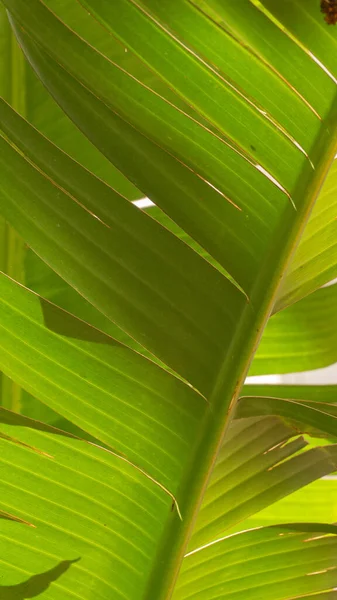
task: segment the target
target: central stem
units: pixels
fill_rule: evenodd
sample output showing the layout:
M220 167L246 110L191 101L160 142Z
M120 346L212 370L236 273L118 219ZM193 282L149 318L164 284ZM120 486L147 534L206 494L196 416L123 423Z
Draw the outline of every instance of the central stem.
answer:
M271 314L280 284L293 253L297 245L331 163L337 151L337 100L335 100L329 116L322 125L311 158L315 166L314 172L308 160L299 178L293 199L297 207L296 213L290 201L283 215L277 231L273 234L271 247L262 266L251 295L250 301L246 306L238 323L231 347L225 358L209 399L210 408L203 426L203 436L186 471L182 486L177 495L183 519L181 522L175 510L168 519L145 598L147 600L169 600L172 596L178 575L211 474L229 424L232 418L237 399L266 324ZM328 131L336 132L333 137L328 138Z

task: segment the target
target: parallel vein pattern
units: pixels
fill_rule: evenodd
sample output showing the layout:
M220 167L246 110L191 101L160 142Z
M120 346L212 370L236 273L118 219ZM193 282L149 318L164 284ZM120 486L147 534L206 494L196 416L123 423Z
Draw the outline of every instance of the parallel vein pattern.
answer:
M267 119L231 90L221 78L162 29L156 28L162 50L161 73L165 68L165 52L181 65L177 80L170 80L169 85L201 114L192 119L188 115L188 110L181 112L181 99L169 103L126 72L122 65L92 48L83 38L76 36L48 11L42 3L37 1L34 13L47 24L43 31L19 3L11 2L11 10L17 15L25 29L67 72L48 58L26 37L22 40L33 61L68 113L77 94L77 117L72 111L71 115L101 149L122 170L149 196L201 244L237 281L249 294L257 266L271 240L271 234L283 209L290 201L281 189L287 190L291 197L296 185L297 174L308 161L304 154ZM147 158L157 156L151 168L151 181L146 180L146 169L140 173L136 164L126 164L125 159L113 147L123 132L123 146L130 139L133 154L146 149ZM261 145L263 140L278 151L278 160L272 165L267 162L271 154L253 138L250 145L260 151L260 158L248 161L222 142L221 135L228 136L242 149L255 131ZM221 121L211 126L220 129L220 137L204 127L206 106L201 92L211 87L214 100L219 96L218 104L221 108ZM165 183L166 195L155 186L156 172L165 163L175 174L174 179ZM122 2L116 5L121 10L131 11L137 25L137 19L153 30L153 22L131 3ZM317 120L308 110L306 127L312 143L318 133ZM197 69L199 90L198 95L191 89L193 78L183 78L187 67ZM135 28L130 32L112 32L126 43L138 43ZM156 53L151 52L143 45L148 57L140 56L157 74ZM240 134L241 122L246 111L250 121L257 118L256 124L246 125ZM101 101L88 94L84 103L85 92L74 77L88 89L93 90ZM89 115L96 120L95 132L85 124ZM55 51L54 35L63 42L57 55ZM59 11L59 17L64 18L62 8L50 3L52 10ZM283 172L279 172L283 155L287 161ZM94 76L93 70L102 74L99 83ZM247 52L247 69L251 69L250 56ZM62 97L56 92L60 84L63 88ZM177 205L174 188L179 194L180 201ZM104 114L105 134L100 123ZM234 202L241 210L237 210L226 198ZM102 142L110 129L109 141ZM117 42L111 37L111 50ZM232 125L236 127L234 132L227 131ZM129 60L128 53L124 53L124 61ZM228 111L233 111L232 119L228 118ZM261 221L261 206L265 215ZM92 64L92 70L88 70L87 63ZM186 183L190 192L186 196ZM203 228L197 224L202 219ZM81 19L80 6L77 11ZM125 19L117 23L128 23Z
M229 425L243 381L274 302L278 288L337 148L336 41L314 14L315 0L239 0L62 0L3 0L14 30L30 64L61 108L96 149L94 172L102 152L102 179L116 180L116 191L54 146L3 101L0 106L1 213L13 224L34 252L57 274L39 283L75 313L105 330L105 334L2 275L0 279L0 356L4 371L56 414L99 445L92 445L38 423L0 413L1 535L7 550L5 593L16 593L12 587L46 581L36 594L57 600L61 598L147 600L221 600L288 600L317 593L330 600L337 562L335 527L302 524L281 530L267 528L218 539L278 500L336 469L336 445L309 447L301 431L335 437L336 412L294 401L242 397L235 420ZM271 319L251 372L323 365L334 357L336 328L322 323L333 312L335 288L319 291ZM302 298L321 284L320 268L298 275L304 256L293 266L275 310ZM146 214L128 201L138 192L156 204ZM330 208L307 233L310 240L325 229ZM184 566L173 597L173 590L185 551ZM308 347L307 322L314 334ZM115 167L105 179L108 160ZM324 277L334 269L327 260ZM317 251L307 257L315 265Z
M336 582L337 554L337 540L335 528L330 528L336 535L329 535L329 527L324 531L324 526L303 524L257 529L220 539L206 547L188 555L185 561L174 600L215 600L219 599L238 600L244 599L257 600L264 598L271 600L279 600L300 598L330 600L335 598L334 586ZM317 596L312 594L323 592Z
M175 493L178 480L190 453L191 445L195 444L202 417L208 407L205 399L175 377L118 342L45 301L2 275L1 280L1 310L0 314L1 340L1 360L4 372L13 378L54 410L129 459Z
M32 523L35 529L1 518L1 572L0 595L20 593L19 585L33 575L42 574L64 561L70 561L68 570L56 572L48 575L32 584L30 591L42 593L49 582L48 598L54 600L84 598L91 589L100 600L113 598L138 600L145 573L149 570L160 535L164 515L170 511L171 500L160 488L131 466L103 449L67 435L60 431L0 409L0 431L17 439L20 443L10 443L0 438L1 504L7 512ZM38 453L27 446L38 448ZM15 526L17 535L12 534Z
M0 142L2 171L6 184L0 194L1 211L10 221L21 223L20 233L53 268L102 312L133 337L205 393L230 342L235 323L234 306L238 312L246 302L245 296L225 278L175 237L57 149L18 116L3 101L0 113L4 131L19 148L12 146L2 137ZM58 238L58 251L53 247Z
M189 549L193 550L216 539L235 526L237 527L250 516L315 480L334 471L337 465L337 445L305 449L308 444L300 434L307 429L292 425L272 416L257 418L262 413L246 410L242 416L251 418L240 419L240 404L239 402L238 420L234 421L219 454L196 524ZM332 416L329 421L336 421Z

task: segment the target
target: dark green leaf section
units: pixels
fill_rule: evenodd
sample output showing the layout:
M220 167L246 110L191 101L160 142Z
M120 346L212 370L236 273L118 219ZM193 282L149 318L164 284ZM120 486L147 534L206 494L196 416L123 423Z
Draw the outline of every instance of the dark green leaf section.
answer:
M296 0L296 2L289 0L285 0L281 7L277 0L262 0L261 4L269 11L272 16L277 18L280 23L296 40L301 45L306 49L307 54L311 53L329 74L332 80L336 85L337 69L334 57L337 47L337 40L334 29L327 26L323 15L319 15L319 7L315 0Z
M240 396L259 396L273 398L282 398L292 400L299 400L320 403L326 403L337 404L337 385L244 385L241 392Z
M39 295L60 307L119 341L151 359L158 361L155 357L98 310L75 289L50 268L37 254L30 249L28 249L25 260L26 286Z
M244 532L218 540L212 544L188 555L184 561L174 600L255 600L266 598L270 600L294 600L298 598L330 600L335 599L336 595L333 589L336 583L337 553L336 527L326 527L319 524L300 524L263 528Z
M262 417L244 418L233 422L220 451L196 524L190 544L192 550L210 542L268 506L319 478L336 470L337 464L337 446L319 447L303 451L307 445L298 428L290 423L284 423L281 418L266 416L262 412ZM258 413L246 409L242 415L246 417ZM331 417L331 421L337 420Z
M231 283L186 245L51 144L3 102L1 106L1 118L5 135L10 136L11 144L1 137L1 160L3 176L3 185L0 196L1 211L9 221L16 225L25 239L46 262L103 313L153 353L204 392L208 391L229 344L235 323L235 315L246 302L244 297Z
M256 375L272 373L282 373L312 370L327 366L337 361L337 314L336 310L337 292L337 285L334 285L318 290L309 296L275 315L269 320L250 370L250 375Z
M0 566L1 571L0 598L6 600L39 597L54 600L71 600L87 597L89 589L98 600L138 600L150 571L162 531L162 523L170 512L172 500L162 489L121 458L96 446L35 421L27 419L0 408L0 543L1 547Z
M123 455L168 487L175 490L192 448L197 440L200 423L207 407L206 401L189 387L151 362L111 338L51 304L2 275L1 280L1 309L0 313L1 339L1 363L4 372L62 416Z
M198 32L203 25L207 26L206 19L187 2L174 0L170 3L170 11L166 2L160 4L152 0L146 0L134 3L124 0L112 4L107 0L84 0L84 4L102 23L112 34L118 38L187 100L221 134L225 134L229 142L247 156L253 164L258 164L252 147L258 147L263 168L273 175L288 190L292 188L295 171L289 168L292 159L297 167L302 163L303 157L296 146L291 144L286 136L280 135L279 129L252 103L247 102L247 96L244 92L240 97L239 90L208 63L203 59L203 55L198 53L199 44L191 44L189 39L187 45L183 35L177 37L177 29L181 28L181 22L189 23L190 32L192 23ZM223 41L223 55L232 55L231 48L234 42L218 32L218 44ZM242 71L252 63L246 53L242 51L241 58L243 65ZM317 133L319 123L312 118ZM305 114L304 120L313 116ZM208 86L202 84L208 79ZM228 111L222 110L225 105Z
M188 0L176 0L158 3L154 0L141 0L137 4L149 18L158 19L166 33L179 40L180 44L190 49L191 54L198 56L200 62L217 74L223 85L245 101L247 113L249 106L253 113L269 123L275 131L279 131L299 149L310 148L310 134L319 126L319 120L309 113L310 109L275 72L241 42L198 9L197 4ZM263 159L265 168L270 168L275 176L272 165L267 161L271 159L263 152L260 141L254 146L249 136L240 137L240 144L258 161ZM300 124L303 120L310 123L310 129L303 130ZM86 0L86 4L95 4L90 0ZM233 136L239 135L237 129ZM226 59L231 55L231 60Z
M142 194L119 172L115 168L90 142L76 127L58 106L39 80L22 53L11 27L5 7L0 3L0 94L23 116L40 131L65 151L78 161L130 199L140 198ZM21 64L25 68L17 68Z
M142 209L150 216L160 223L180 239L193 248L193 250L199 254L219 270L238 287L238 285L216 260L208 253L189 235L162 211L158 206L153 205Z
M0 3L0 95L13 105L18 112L26 113L26 93L25 86L27 67L27 62L18 44L9 22L5 7ZM0 271L4 271L17 281L24 283L25 279L24 262L26 250L25 242L12 226L0 215ZM0 368L0 405L12 410L20 411L22 398L22 392L19 386L2 374Z
M265 39L266 24L273 32L273 39L278 40L273 49L282 47L290 41L262 15L247 2L234 3L191 2L187 0L172 1L168 4L154 0L143 0L137 3L150 18L151 14L160 19L161 26L188 47L212 68L216 69L228 86L252 105L277 127L282 123L281 130L303 149L309 149L311 144L309 136L319 125L319 116L300 93L296 88L303 78L300 65L305 66L315 78L324 79L321 71L307 59L303 62L303 52L294 45L291 50L292 62L296 58L289 70L289 50L271 55ZM300 244L279 295L276 310L283 308L306 295L337 276L335 251L336 229L336 196L335 191L336 165L331 169ZM246 13L255 27L248 25L244 39L236 38L232 28L239 25ZM254 27L262 28L264 23L264 34L254 40L254 48L246 46L247 38L254 35ZM210 19L207 9L218 4L219 18ZM262 59L254 50L261 49L263 43L271 62ZM261 148L259 144L249 146L257 160L261 159ZM312 129L302 127L303 120L307 120L307 113L312 110ZM283 71L287 70L287 78L294 76L295 88L275 67L275 63ZM305 93L306 97L312 90L312 84L307 79ZM323 102L317 97L314 102L321 112ZM93 11L98 12L97 3L87 0L86 4L93 5ZM244 145L249 136L240 141ZM225 18L220 21L221 13ZM244 14L234 14L240 11Z
M188 110L181 112L180 100L176 106L131 76L124 68L108 59L65 27L37 0L30 11L20 0L10 2L10 9L24 28L49 53L48 57L23 35L18 28L18 33L32 62L47 86L70 115L100 149L148 196L162 208L216 259L247 292L251 288L258 263L263 255L278 217L290 201L284 191L285 181L278 185L267 176L260 164L244 156L244 150L238 150L203 125L203 121L191 118ZM208 89L215 74L187 52L174 44L174 49L201 73L199 86L202 91ZM220 108L223 116L223 106L233 107L239 116L245 111L246 103L216 78L221 94L229 94L230 101L224 97ZM284 140L291 155L294 150L302 168L307 159L290 141ZM275 131L268 121L259 114L257 118L263 131ZM291 159L285 167L289 176L294 177L296 160ZM275 136L282 144L285 136L276 131ZM240 119L236 118L236 126L240 128ZM254 110L249 108L249 113L254 118ZM253 130L245 126L245 134ZM50 57L62 65L58 66Z
M231 529L277 499L336 469L336 446L308 449L296 429L277 417L237 419L226 436L236 398L288 263L335 151L336 85L304 49L264 13L255 1L191 0L163 0L163 7L151 0L85 1L95 13L95 19L75 0L5 0L18 36L34 69L62 108L96 147L171 219L197 248L206 251L206 261L170 233L50 146L27 125L8 112L2 146L4 179L2 208L9 220L20 224L23 235L39 255L92 305L206 396L210 403L188 384L122 344L4 278L2 360L6 372L62 416L117 451L114 457L165 498L162 512L152 507L158 523L151 541L152 549L142 562L124 543L141 547L146 528L133 533L143 515L125 502L117 516L127 520L124 540L118 522L109 531L113 547L93 536L89 552L98 575L77 591L80 597L168 600L220 445L225 441L197 523L193 549ZM246 555L235 556L237 535L225 565L214 564L199 588L177 587L185 598L247 598L282 600L331 589L330 566L322 550L316 563L325 572L316 578L311 556L298 567L298 553L286 564L269 564L265 554L256 568ZM15 473L4 453L0 460L6 463L6 505L1 509L4 523L12 526L16 518L31 522L29 512L47 518L47 509L68 540L68 524L59 510L41 503L61 498L50 475L31 462L22 478L26 458L15 455ZM81 495L71 532L87 540L105 512L99 506L96 521L89 511L92 495L83 504ZM301 305L301 319L289 311L283 321L275 317L275 328L286 333L288 343L310 320L314 306ZM335 339L318 324L312 365L334 356ZM1 445L42 456L38 438L34 448L13 432L2 432ZM142 495L138 487L130 486L124 496L152 509L151 499ZM248 301L208 260L218 264L246 291ZM270 363L274 369L284 350L275 339ZM69 476L57 469L57 483L73 491ZM43 573L80 556L70 554L45 567ZM291 356L307 369L300 345ZM335 420L327 413L319 424L327 430ZM69 563L62 576L74 573L81 561ZM172 494L176 495L184 520L179 520ZM38 497L20 494L15 482ZM67 511L72 512L72 493L65 498ZM196 25L205 44L192 33L192 22ZM123 479L115 477L117 489L125 491ZM97 487L96 503L104 499L102 487ZM321 314L334 304L321 302ZM107 549L112 560L107 562L100 548ZM254 560L262 557L255 550L255 537L252 543ZM51 598L59 590L54 577ZM328 339L327 356L321 356ZM216 54L222 55L218 70Z
M130 200L140 199L143 194L133 186L95 146L89 141L60 108L39 80L26 60L26 109L25 116L29 122L56 145L89 170Z
M269 71L271 78L273 73L296 95L304 102L316 118L325 118L330 109L330 103L335 94L335 85L333 80L327 81L327 75L308 50L302 48L283 30L261 10L261 4L268 7L268 2L262 2L258 8L258 2L247 0L240 0L240 2L225 2L221 0L189 0L193 5L203 12L219 27L234 38L263 62ZM319 12L316 0L300 0L300 3L292 0L286 0L280 4L277 0L270 0L269 7L276 11L280 21L286 16L287 22L301 28L311 39L309 47L313 54L319 58L313 48L317 43L329 51L333 51L329 38L334 36L334 32L328 30ZM313 18L303 26L303 22L298 13L298 4L308 6ZM329 62L335 61L332 57Z
M335 438L337 437L337 406L326 404L313 402L311 405L304 400L300 403L293 400L268 397L249 396L241 398L236 411L236 418L244 418L253 416L276 415L282 417L291 422L297 423L302 433L308 433L322 435Z

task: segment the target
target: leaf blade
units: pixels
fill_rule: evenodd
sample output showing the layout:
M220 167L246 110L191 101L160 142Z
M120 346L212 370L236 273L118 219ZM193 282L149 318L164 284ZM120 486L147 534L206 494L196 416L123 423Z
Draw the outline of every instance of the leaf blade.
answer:
M30 392L66 418L148 471L157 479L156 472L163 485L169 487L177 485L177 470L183 468L184 456L189 454L186 435L192 441L199 427L198 421L205 412L206 402L188 386L136 353L21 287L2 275L1 280L2 298L1 325L2 329L1 344L2 361L4 372L15 378ZM172 395L180 399L179 403L172 403ZM160 421L163 429L159 435Z

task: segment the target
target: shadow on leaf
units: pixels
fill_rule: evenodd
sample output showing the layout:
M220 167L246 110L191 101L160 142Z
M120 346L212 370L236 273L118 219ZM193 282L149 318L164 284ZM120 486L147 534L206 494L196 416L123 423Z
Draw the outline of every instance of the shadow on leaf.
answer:
M65 337L93 343L120 347L121 343L110 336L92 326L55 305L51 302L40 297L39 300L43 315L44 323L45 327L51 331Z
M10 586L0 586L0 600L22 600L36 597L46 591L52 582L56 581L60 577L69 569L72 564L78 562L80 558L73 560L66 560L61 562L56 566L48 571L31 577L28 580L16 585Z
M61 435L73 439L76 437L82 440L91 441L94 443L100 443L92 436L91 436L65 419L61 417L56 422L51 425L36 420L0 407L0 424L29 428L55 435ZM62 429L66 427L72 431Z
M11 411L0 406L0 424L29 428L50 434L63 436L72 439L78 438L77 439L84 442L91 442L95 444L109 449L109 446L103 443L95 438L66 419L61 417L51 425L42 422ZM0 431L0 436L6 437Z

